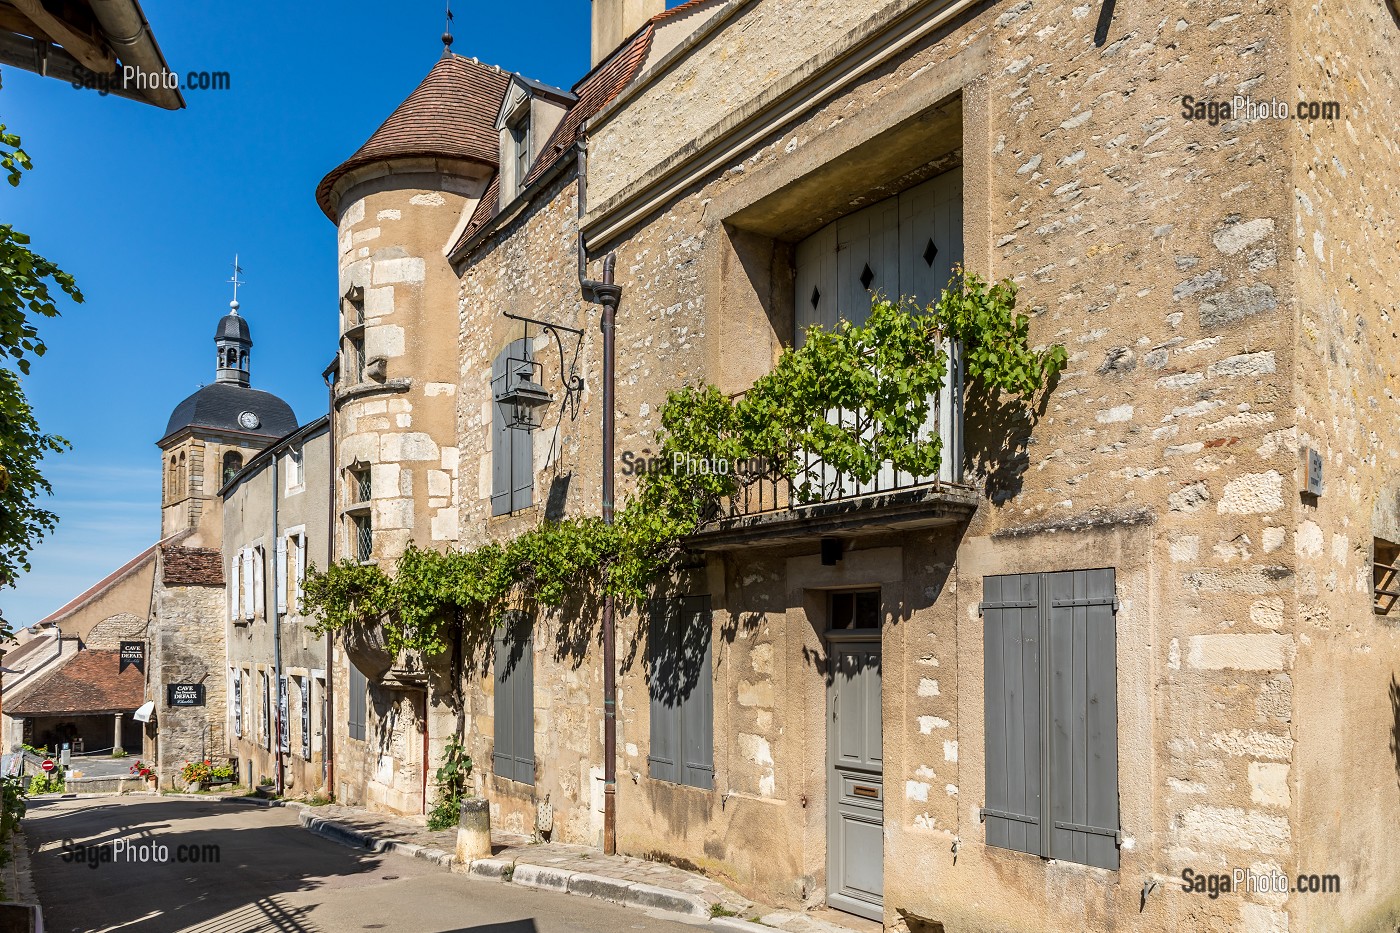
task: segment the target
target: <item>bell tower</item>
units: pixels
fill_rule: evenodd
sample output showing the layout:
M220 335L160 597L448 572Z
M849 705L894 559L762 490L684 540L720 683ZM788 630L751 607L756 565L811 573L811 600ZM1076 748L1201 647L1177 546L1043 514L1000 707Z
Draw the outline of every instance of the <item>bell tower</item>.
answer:
M215 380L181 402L172 414L163 437L157 444L162 452L163 486L162 537L186 530L197 532L185 545L218 547L222 528L219 491L254 456L271 441L297 429L295 414L282 399L250 386L250 352L253 345L248 321L240 315L237 297L240 270L235 259L234 296L228 313L219 320L215 333L216 355Z

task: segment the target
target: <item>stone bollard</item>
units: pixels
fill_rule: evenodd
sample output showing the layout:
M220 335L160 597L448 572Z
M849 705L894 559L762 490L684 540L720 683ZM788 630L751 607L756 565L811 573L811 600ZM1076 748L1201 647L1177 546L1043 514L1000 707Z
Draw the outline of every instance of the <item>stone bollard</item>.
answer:
M489 803L486 798L470 797L462 801L460 806L455 858L457 863L466 865L477 859L489 858L492 854L491 844Z

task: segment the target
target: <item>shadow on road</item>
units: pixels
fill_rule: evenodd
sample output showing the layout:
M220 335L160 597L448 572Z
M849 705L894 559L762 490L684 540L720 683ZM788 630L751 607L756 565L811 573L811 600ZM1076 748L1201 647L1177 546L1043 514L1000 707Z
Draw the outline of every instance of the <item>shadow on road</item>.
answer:
M34 881L51 931L123 930L216 933L248 933L258 930L310 933L316 929L301 919L312 906L287 906L278 896L396 878L383 872L383 855L332 844L266 813L235 804L152 801L148 803L99 803L68 809L75 801L34 801L23 824L31 849ZM167 862L83 858L119 839L131 846L156 843L168 852ZM514 933L533 929L533 925L506 925L493 928ZM229 826L232 821L262 822L267 825Z

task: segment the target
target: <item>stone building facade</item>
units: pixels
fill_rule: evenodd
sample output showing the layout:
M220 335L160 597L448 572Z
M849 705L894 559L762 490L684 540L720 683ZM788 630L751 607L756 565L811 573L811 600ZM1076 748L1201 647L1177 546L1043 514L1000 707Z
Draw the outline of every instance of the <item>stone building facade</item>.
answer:
M217 325L215 379L175 406L161 442L163 476L162 527L168 538L158 550L150 599L147 637L146 699L153 707L145 731L143 758L155 765L161 786L179 786L179 770L190 761L215 760L228 755L228 649L225 637L227 610L223 564L223 502L220 492L262 448L297 429L296 415L283 400L251 386L252 332L236 299Z
M307 572L330 564L329 418L325 415L265 447L221 491L224 526L222 560L227 591L224 636L226 646L228 755L236 761L236 772L249 787L270 779L284 795L299 796L324 791L327 786L327 640L308 631L313 623L301 611L302 588Z
M402 358L456 330L458 351L434 396L453 399L455 424L427 432L460 461L451 496L432 497L412 478L413 521L391 540L476 545L559 515L598 514L601 370L596 311L579 286L615 254L618 285L617 452L649 453L668 390L708 382L741 393L813 322L859 317L871 291L935 298L953 264L1018 284L1035 345L1064 344L1070 364L1038 408L1023 411L971 394L940 403L951 459L943 475L804 509L765 509L702 530L673 615L704 633L688 650L683 696L667 696L666 611L620 620L618 848L695 866L766 900L798 906L829 904L905 930L1390 929L1400 916L1392 861L1379 856L1400 815L1395 743L1400 637L1390 604L1400 535L1390 382L1397 192L1385 170L1394 158L1396 17L1388 8L1286 5L1260 17L1214 1L1180 11L957 0L739 0L660 11L607 27L626 40L579 83L520 185L503 168L520 133L476 153L471 196L395 235L423 259L421 288L455 288L457 321L426 320ZM468 678L464 730L498 826L596 845L601 832L601 671L593 618L530 619L525 681L489 659ZM522 360L561 404L563 378L549 338L521 317L579 330L577 411L530 433L501 429L495 384ZM1340 895L1238 891L1217 898L1182 890L1183 873L1228 874L1338 875ZM385 205L338 213L343 265L373 284L377 260L354 249L389 228L370 222L426 190L382 181ZM361 441L345 420L336 463L406 449L366 421ZM1321 104L1288 121L1230 104L1235 96ZM447 707L425 690L425 770L449 724ZM509 127L483 96L463 121ZM458 526L439 538L437 509L454 508ZM399 775L416 737L384 765Z
M496 162L497 133L488 125L502 102L509 75L447 51L415 91L354 154L322 180L316 195L323 210L338 226L340 285L340 356L333 415L337 558L390 564L409 546L443 548L458 540L459 453L455 433L458 356L454 339L456 278L443 254L483 193ZM456 717L428 699L427 675L418 659L397 658L355 667L339 647L332 668L336 735L335 790L340 799L406 814L426 812L429 763L456 726ZM453 114L458 118L425 134L436 114ZM353 729L350 725L352 696L358 715Z
M225 691L224 592L220 550L174 546L162 549L158 561L148 645L146 673L146 699L153 704L152 717L147 721L141 758L155 767L159 786L166 788L184 787L180 772L186 763L220 759L228 745L224 730ZM197 700L186 706L184 696L194 696Z

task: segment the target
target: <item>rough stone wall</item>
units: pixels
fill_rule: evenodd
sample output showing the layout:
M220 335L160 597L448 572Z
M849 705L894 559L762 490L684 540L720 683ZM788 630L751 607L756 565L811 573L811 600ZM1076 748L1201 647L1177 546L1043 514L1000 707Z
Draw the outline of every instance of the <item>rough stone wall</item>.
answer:
M1394 288L1400 277L1400 189L1396 180L1400 19L1384 4L1293 4L1292 79L1277 96L1340 103L1341 119L1291 122L1288 126L1294 165L1286 183L1291 199L1285 256L1297 283L1296 323L1298 363L1294 375L1298 444L1323 454L1323 494L1315 500L1296 495L1297 481L1285 487L1296 515L1291 549L1296 553L1297 658L1292 676L1295 751L1291 770L1274 796L1294 814L1297 851L1289 873L1335 873L1341 876L1341 894L1294 895L1285 903L1292 930L1391 930L1400 925L1400 867L1387 855L1400 815L1400 606L1381 616L1372 611L1372 537L1400 544L1400 479L1396 465L1400 410L1396 397L1397 307Z
M474 547L493 539L506 540L552 516L600 513L600 352L597 309L582 302L576 253L577 189L570 172L537 195L528 212L507 224L462 265L458 302L461 366L458 389L458 446L465 453L459 488L463 543ZM601 669L591 655L581 666L582 653L598 651L596 606L583 621L572 614L547 613L535 621L534 640L536 784L532 786L496 778L491 770L495 723L494 675L484 656L467 658L468 737L479 786L492 797L494 825L529 834L536 830L537 804L547 796L554 813L552 839L600 845L602 827ZM531 507L493 518L490 500L493 456L491 362L512 342L526 336L522 323L503 317L504 311L584 331L576 369L585 379L576 414L565 409L559 355L554 341L530 327L533 357L543 365L542 382L555 397L541 428L530 433L535 477ZM564 367L573 362L578 342L564 333Z
M84 640L84 648L96 650L119 650L121 640L145 640L147 622L145 618L129 613L119 613L102 620L94 625ZM149 600L149 580L147 580L148 594Z
M1285 922L1283 906L1255 896L1210 900L1167 890L1138 914L1142 878L1177 879L1181 870L1293 864L1305 825L1282 797L1294 756L1293 703L1296 442L1293 426L1293 285L1287 265L1294 214L1287 127L1273 121L1185 121L1181 95L1218 99L1290 86L1286 16L1243 15L1237 4L1209 3L1174 14L1119 8L1098 44L1094 11L1063 4L1002 3L896 58L843 95L753 148L616 243L625 295L619 371L646 369L652 354L627 352L631 333L655 333L634 315L642 308L687 307L685 322L701 338L776 312L760 272L724 260L738 238L719 227L725 206L810 148L831 147L843 126L896 108L939 72L956 73L959 57L985 57L962 92L967 262L976 271L1017 279L1036 343L1064 342L1072 359L1019 460L997 449L1002 438L971 438L991 494L961 544L953 585L914 615L902 642L907 668L886 681L887 786L905 791L887 804L887 906L937 918L958 917L973 928L1076 929L1087 914L1105 926L1265 928ZM983 574L1028 569L1115 566L1124 606L1119 615L1121 811L1127 840L1119 873L1059 865L984 847L976 812L983 798L980 622L964 614L980 600ZM643 134L616 127L688 125L692 114L659 93L601 121L592 151L590 208L662 161ZM754 30L727 29L693 59L697 87L706 84L700 62L786 55ZM620 434L644 438L663 388L651 387L648 426L634 383L620 387ZM785 19L782 36L807 35L807 7L758 3ZM775 784L809 763L775 754ZM742 346L714 347L708 378L724 379L724 357ZM668 387L695 373L673 363L658 369ZM925 552L908 578L938 576ZM698 262L679 267L674 252L694 243ZM958 641L955 655L911 646ZM971 890L1004 892L992 901L964 895ZM753 297L723 279L754 281ZM852 16L873 17L882 5L868 3ZM937 660L942 676L913 675ZM923 684L962 683L955 694ZM956 866L947 852L960 839Z
M866 0L856 3L839 0L814 0L799 5L765 2L753 3L726 24L724 40L707 42L661 73L648 85L605 110L591 136L590 154L597 168L589 177L590 206L608 201L692 141L744 111L777 86L794 79L811 59L876 18L921 5L921 0ZM753 67L735 68L735 61L753 63Z
M147 698L155 702L155 729L147 728L144 757L156 764L162 788L176 785L180 768L187 762L221 754L226 747L226 690L224 624L226 609L225 595L223 587L165 586L158 583L155 595L155 616L151 629ZM205 684L205 707L172 708L167 705L166 685L173 683L201 683Z
M442 252L460 218L474 209L480 182L427 174L406 176L393 188L365 185L348 193L339 226L341 292L357 285L364 290L365 359L385 361L382 381L371 376L356 385L347 369L339 391L336 466L342 470L357 462L371 465L376 555L395 556L411 541L427 547L456 540L457 514L454 488L459 456L453 442L457 361L450 340L417 339L415 335L451 332L455 280ZM343 486L338 501L350 505Z
M458 452L455 429L458 358L454 339L457 279L443 255L462 222L472 213L486 181L480 167L460 176L405 164L398 175L366 180L346 192L339 224L340 291L363 288L365 360L382 360L382 373L370 368L364 381L358 384L343 365L336 410L336 501L338 510L355 504L345 471L356 463L370 466L375 559L388 569L409 544L443 549L459 539ZM381 702L371 703L371 729L378 738L368 744L349 739L346 726L348 675L343 651L335 651L336 781L345 797L396 812L417 813L423 809L421 730L428 729L433 761L456 722L445 698L431 697L425 715L421 697L386 691ZM355 543L350 524L342 518L337 558L353 555ZM349 329L348 303L342 301L341 333ZM417 728L415 740L403 730Z
M957 139L945 141L965 168L965 257L971 270L1017 280L1036 343L1065 343L1071 362L1035 423L1010 437L970 421L971 468L989 494L968 529L864 541L846 556L845 583L878 586L900 613L885 626L886 919L895 927L905 912L965 929L1370 929L1394 911L1392 870L1376 860L1396 814L1397 635L1370 611L1370 536L1400 531L1389 443L1396 415L1385 361L1393 357L1395 188L1382 167L1393 161L1394 16L1379 9L1357 16L1216 1L1173 12L1119 6L1096 39L1098 9L1028 0L992 4L912 45L837 96L738 154L619 239L618 453L647 454L667 389L703 379L741 390L790 336L790 241L811 231L757 234L726 222L789 184L796 166L859 160L854 143L884 132L923 133L908 109L955 92L962 100ZM826 777L819 602L811 554L744 554L710 563L715 601L716 789L709 794L648 779L645 666L633 658L620 679L619 836L624 851L685 860L787 904L821 900L826 886ZM1115 873L983 846L982 578L988 574L1107 567L1117 570L1121 862ZM536 437L536 503L568 472L567 511L582 515L597 506L597 351L590 312L577 304L571 185L561 185L461 271L457 446L480 457L461 474L462 540L476 544L536 524L537 512L493 520L489 513L489 361L516 333L500 309L584 327L581 365L590 383L577 424L564 424L556 463ZM590 219L708 128L755 109L763 88L897 8L894 3L796 4L759 0L652 86L601 118L590 147ZM549 792L564 839L595 841L584 769L600 754L596 660L581 670L551 659L552 619L536 630L536 756L543 764L533 791L493 785L498 824L528 830L534 800ZM1192 896L1178 889L1182 869L1341 873L1343 897ZM1311 125L1259 119L1185 120L1181 99L1288 98L1296 87L1313 99L1343 101L1345 120ZM491 680L470 683L472 752L484 781L490 757ZM1328 488L1316 504L1300 497L1299 446L1324 451ZM870 191L851 189L811 203L811 215L828 219ZM621 621L619 656L638 644L635 619ZM769 64L736 77L735 60Z
M268 670L275 681L276 661L273 615L277 610L273 503L276 499L278 536L285 540L289 531L301 528L307 548L306 567L325 568L329 563L328 513L330 490L327 473L330 450L325 430L300 441L304 483L292 486L288 452L279 451L275 497L270 458L226 493L221 504L224 520L223 551L224 576L229 583L226 605L233 601L231 568L244 548L259 545L263 548L263 603L267 610L255 620L234 623L228 607L224 612L228 664L254 688L243 695L245 729L241 737L228 727L229 754L238 759L238 774L245 780L251 763L254 778L276 775L276 755L259 741L258 730L261 714L257 670ZM286 612L281 617L281 662L288 681L290 752L282 758L287 795L303 795L323 788L325 747L321 737L325 681L311 677L312 751L310 759L303 757L300 679L326 669L326 639L309 633L314 620L302 616L294 587L294 553L289 543L287 550ZM231 723L233 699L227 698L227 718Z

